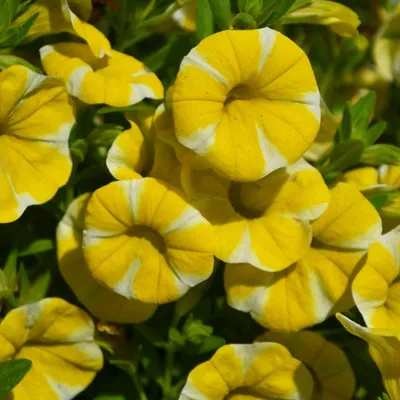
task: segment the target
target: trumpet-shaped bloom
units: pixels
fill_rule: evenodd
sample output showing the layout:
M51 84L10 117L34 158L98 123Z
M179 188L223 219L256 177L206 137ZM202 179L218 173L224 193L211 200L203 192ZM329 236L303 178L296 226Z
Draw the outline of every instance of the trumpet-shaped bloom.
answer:
M86 22L89 18L92 11L92 4L91 0L37 0L30 6L26 12L16 19L15 23L20 24L37 14L37 17L24 40L30 40L43 35L64 32L68 32L78 36L86 41L95 57L101 58L111 53L111 45L107 38L93 26Z
M358 308L362 314L368 327L383 329L400 329L400 226L384 235L377 241L372 244L368 252L366 263L356 277L352 286L353 297Z
M356 386L355 376L350 364L342 350L334 344L329 342L322 336L314 332L303 331L294 333L282 333L268 332L258 338L256 342L273 342L280 343L288 349L292 356L302 362L310 371L314 379L314 388L313 400L348 400L352 399Z
M213 400L220 400L281 399L297 399L306 400L311 399L314 388L313 379L305 366L298 360L292 357L288 350L278 343L257 343L245 345L226 345L219 349L209 361L199 365L190 373L186 384L178 400L192 400L196 399Z
M348 332L366 341L369 346L369 352L377 365L381 373L385 387L391 399L396 399L400 398L400 365L399 361L400 347L400 335L398 329L392 330L368 328L363 327L352 321L343 315L337 313L337 318Z
M388 190L395 190L400 188L400 166L392 165L383 165L378 168L370 167L362 167L346 172L341 179L345 182L355 186L360 190L365 191Z
M271 173L261 180L251 183L239 183L230 181L210 170L202 171L183 168L182 175L182 186L190 201L214 226L216 235L216 256L225 262L236 263L248 263L263 270L274 271L285 269L307 253L311 240L311 229L309 221L319 217L328 206L329 192L319 172L302 159L294 164Z
M60 187L66 183L71 173L72 164L69 155L68 141L70 132L75 121L74 109L69 100L63 84L59 80L39 75L22 66L13 66L0 73L0 179L0 223L15 221L24 211L30 205L43 203L51 199Z
M94 341L94 326L92 320L85 312L61 299L55 298L48 298L36 303L17 308L9 312L0 324L0 361L12 359L28 359L32 361L32 368L24 378L12 391L12 399L17 400L43 399L50 400L69 400L76 396L88 386L103 365L103 358L101 350Z
M152 315L156 308L154 305L145 304L133 299L128 299L99 284L92 276L84 258L82 250L82 240L84 225L84 214L91 194L86 194L79 197L72 202L63 218L60 222L57 229L57 250L58 262L61 274L78 299L90 312L94 316L104 321L123 323L139 323L144 321Z
M298 24L317 24L330 26L335 33L342 36L347 37L358 35L357 29L361 22L357 14L350 8L342 4L336 2L324 0L311 0L309 4L294 11L289 13L283 18L282 22L288 24L294 23Z
M163 98L163 87L156 75L147 69L144 64L132 57L110 49L110 56L99 59L91 52L88 45L79 43L58 43L53 45L46 45L40 49L41 60L45 71L49 75L58 77L65 81L69 93L88 104L107 104L117 107L128 106L139 102L146 98L157 99Z
M301 157L316 137L320 123L320 96L312 69L306 54L292 41L280 33L268 28L259 30L237 31L223 31L206 38L184 58L177 76L172 97L172 106L177 137L180 143L202 156L218 172L232 180L239 181L254 181L277 169L292 163Z
M172 16L173 21L180 27L185 30L191 32L196 32L196 11L197 5L195 0L187 5L184 6L178 9Z
M212 272L214 259L214 234L211 226L198 211L189 205L180 194L161 181L151 178L114 182L96 191L91 198L87 207L83 240L85 257L92 275L102 284L126 298L134 298L147 303L157 304L170 302L180 297L192 287L207 279Z
M248 264L227 264L225 271L225 283L229 304L236 309L248 312L262 325L274 331L296 331L321 322L337 310L346 310L354 305L351 294L351 283L362 259L371 243L380 236L382 227L379 215L370 202L356 189L341 182L332 191L329 207L321 217L312 223L313 238L311 247L301 259L283 271L272 273L259 270Z

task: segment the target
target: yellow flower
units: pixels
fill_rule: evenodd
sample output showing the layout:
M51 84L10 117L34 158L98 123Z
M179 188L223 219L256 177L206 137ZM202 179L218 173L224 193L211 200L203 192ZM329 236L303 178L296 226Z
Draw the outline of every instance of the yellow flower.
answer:
M112 50L110 52L110 56L99 59L91 52L88 45L79 43L59 43L52 45L46 45L39 50L45 72L49 75L59 77L65 81L69 93L88 104L107 104L117 107L122 107L138 103L146 98L161 99L164 94L162 85L156 75L148 70L143 63L128 55Z
M191 400L195 399L220 400L275 399L289 400L296 399L307 400L311 399L314 388L313 379L305 366L299 361L291 356L288 350L278 343L257 343L241 345L226 345L219 349L209 361L199 365L191 371L186 384L178 400Z
M82 250L82 240L84 225L84 216L88 202L90 198L90 194L86 194L79 197L72 202L63 218L60 222L57 228L57 249L58 263L62 276L73 291L79 300L90 312L94 316L104 321L123 323L139 323L144 321L150 317L156 309L154 305L145 304L133 299L128 299L99 284L92 276L85 261Z
M172 16L173 21L180 27L185 30L191 32L196 32L196 11L197 5L195 1L194 1L178 9Z
M59 80L39 75L22 66L13 66L0 73L0 223L10 222L18 219L27 207L34 204L41 204L51 199L60 187L66 183L71 173L72 164L69 155L68 141L70 132L75 121L74 111L63 84Z
M307 5L287 14L283 19L282 22L286 24L311 24L328 25L337 34L346 37L358 35L357 29L361 22L357 14L353 10L346 6L337 2L322 0L311 0L310 4Z
M320 96L312 69L306 54L292 41L280 33L268 28L258 30L240 31L223 31L206 38L184 58L174 86L172 102L176 135L180 143L204 158L215 170L230 179L237 181L254 181L277 169L297 161L304 153L316 137L320 123Z
M207 279L213 271L214 237L212 228L199 212L188 204L180 193L161 181L151 178L144 178L136 180L114 182L96 191L91 198L87 207L83 240L84 254L92 275L101 283L115 292L127 298L134 298L147 303L159 304L173 301L180 297L192 287Z
M263 326L275 331L297 331L321 322L337 310L346 310L354 305L351 295L351 283L360 261L371 243L379 237L382 229L379 215L371 203L354 188L341 182L332 191L329 207L321 217L312 223L313 238L311 247L300 260L283 271L272 273L259 270L247 264L227 264L225 271L225 287L230 305L239 310L251 313L252 317ZM306 196L311 197L308 191Z
M327 207L329 199L329 191L318 171L302 159L291 166L277 170L261 180L251 183L239 183L230 181L210 170L191 170L184 166L181 177L183 188L189 200L215 228L216 240L216 256L225 262L236 263L249 263L258 268L270 271L276 271L284 269L307 253L311 239L311 229L309 221L319 217Z
M343 351L334 344L329 342L322 336L314 332L303 331L294 333L282 333L268 332L257 338L256 342L274 342L279 343L287 348L293 357L302 362L310 371L314 379L314 387L313 400L321 399L326 400L331 399L350 400L355 392L356 384L355 377L352 368Z
M31 40L37 37L49 34L53 34L63 32L68 32L77 35L86 41L95 57L101 58L111 53L111 46L107 38L99 31L91 25L86 22L89 18L92 11L92 5L91 0L36 0L28 9L26 12L16 19L15 24L20 24L32 17L33 15L38 14L38 15L24 40Z
M101 350L94 341L94 326L92 321L86 313L61 299L55 298L48 298L39 302L20 307L9 312L0 324L0 360L19 359L30 359L33 364L31 369L21 382L12 390L12 399L17 400L41 399L52 400L67 400L75 397L88 386L103 365L103 358Z
M394 400L400 398L400 365L399 361L400 347L400 334L398 329L392 330L383 329L365 328L357 324L341 314L337 314L338 319L348 332L356 336L361 338L367 342L369 346L369 350L371 355L381 372L385 387L391 399Z
M367 326L372 328L387 329L400 329L400 261L400 226L384 235L378 240L372 244L368 252L366 263L356 277L352 285L353 297L358 308L363 316Z
M356 187L360 190L367 192L379 190L395 190L400 188L400 166L392 165L383 165L378 168L370 167L362 167L346 172L341 179L343 181Z
M137 179L146 176L161 179L179 188L180 186L181 163L177 157L173 147L167 143L160 140L158 133L154 128L153 122L151 117L147 116L144 124L141 124L141 128L134 122L130 118L134 116L127 115L131 128L123 132L115 139L108 153L106 163L110 172L116 179L121 180Z

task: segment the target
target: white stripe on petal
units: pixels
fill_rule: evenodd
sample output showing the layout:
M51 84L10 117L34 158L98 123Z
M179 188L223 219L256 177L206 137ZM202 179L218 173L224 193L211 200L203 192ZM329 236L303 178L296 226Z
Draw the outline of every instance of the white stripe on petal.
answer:
M321 102L320 94L318 90L314 92L306 93L301 100L304 102L308 110L314 115L318 122L322 121L321 120L321 109L320 100Z
M261 127L256 127L258 139L263 158L265 164L264 171L264 176L280 168L288 165L288 162L274 145L269 141Z
M122 184L125 188L127 197L129 202L132 215L132 226L137 223L140 224L140 210L141 196L143 192L145 183L145 179L139 179L137 180L123 181Z
M92 72L92 69L88 66L83 66L74 70L69 77L67 83L67 91L73 96L78 97L81 95L83 82L87 73Z
M313 303L313 307L315 314L315 319L314 323L319 323L326 319L329 314L332 310L333 304L329 299L324 289L324 285L319 278L317 274L310 272L306 275L308 275L309 288L308 289L310 295L312 295Z
M146 98L150 98L152 99L157 98L156 94L152 88L146 85L138 83L135 83L130 85L131 89L131 93L130 98L129 100L131 104L135 104L141 101Z
M195 152L200 155L206 155L210 149L214 146L216 135L216 131L219 123L215 123L205 128L202 128L193 133L190 137L181 137L183 136L178 137L179 142L186 147L187 147Z
M243 232L241 239L237 246L225 262L238 263L249 263L255 266L260 266L261 263L256 254L253 250L251 246L251 237L250 232L248 224Z
M205 220L197 210L192 207L187 207L178 218L173 221L159 233L163 235L173 232L189 229L207 222Z
M198 68L207 73L214 78L214 79L228 88L231 86L228 79L222 74L217 70L209 64L207 62L204 58L198 51L195 47L183 60L181 66L181 70L188 66L193 66Z
M258 73L261 73L269 56L271 53L274 46L277 35L277 31L271 29L267 27L266 28L260 29L259 32L259 36L261 47L261 53L260 62L258 70Z
M210 400L210 398L204 394L199 391L193 384L190 377L189 378L179 398L179 400Z
M35 303L29 304L25 306L24 305L25 321L25 328L29 329L33 326L36 325L40 318L41 314L43 310L43 302L37 302Z
M127 298L133 298L134 296L133 286L133 282L138 271L143 262L139 258L132 261L130 266L125 274L122 279L113 286L113 290L117 293Z
M69 400L73 398L85 389L85 387L80 385L75 385L73 386L67 385L61 382L58 382L48 376L44 376L52 390L54 391L57 396L59 400Z

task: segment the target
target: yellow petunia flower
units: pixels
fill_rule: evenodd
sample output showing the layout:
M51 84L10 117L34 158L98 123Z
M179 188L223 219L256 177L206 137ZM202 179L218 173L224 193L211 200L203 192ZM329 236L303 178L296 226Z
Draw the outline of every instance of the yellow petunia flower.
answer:
M263 326L275 331L297 331L321 322L337 310L346 310L354 305L351 295L351 283L362 259L371 243L381 235L382 227L379 215L371 203L354 188L341 182L332 191L329 207L321 217L312 223L312 231L313 237L311 247L300 260L281 272L270 273L254 268L248 264L227 264L225 271L225 287L230 305L239 310L251 313L252 317Z
M225 262L236 263L248 263L263 270L276 271L284 269L307 253L311 240L311 227L309 221L318 218L328 206L329 192L319 172L302 159L291 166L275 171L261 180L251 183L239 183L230 181L210 170L192 170L184 166L181 175L183 189L191 202L215 228L216 240L216 256Z
M303 363L309 370L314 379L314 387L313 400L331 400L335 399L346 400L352 399L356 388L356 382L353 370L346 356L342 350L334 344L329 342L322 336L314 332L303 331L294 333L282 333L268 332L256 339L256 342L275 342L284 346L288 349L292 356Z
M45 71L48 75L59 77L66 82L67 89L70 94L88 104L107 104L117 107L122 107L135 104L146 98L157 99L162 99L164 94L162 84L155 74L148 70L144 64L132 57L114 50L110 50L110 57L98 58L91 52L88 45L79 43L58 43L53 45L46 45L40 49L41 60Z
M180 27L186 31L191 32L196 32L196 10L197 6L196 1L194 1L180 8L175 12L173 13L172 18L175 23Z
M311 0L310 3L305 6L288 13L281 21L285 24L309 24L328 25L337 34L341 36L348 37L358 35L358 31L357 29L361 22L357 14L350 8L342 4L336 2L324 0Z
M49 200L56 194L57 190L67 182L71 172L72 165L69 155L68 141L70 132L75 121L74 109L65 90L64 85L58 80L37 74L22 66L13 66L0 73L0 191L0 223L11 222L19 218L27 207L34 204L41 204Z
M390 232L385 234L377 241L372 244L369 250L366 262L362 269L356 276L352 286L353 297L358 308L363 316L367 326L372 328L387 329L400 329L400 235L400 226Z
M399 361L400 347L400 335L398 329L393 330L381 329L365 328L352 321L343 315L337 313L337 318L348 332L364 340L368 343L370 353L381 373L385 387L391 399L394 400L400 398L400 365Z
M393 190L400 189L400 166L392 165L383 165L378 168L370 167L361 167L344 173L341 180L356 187L360 190L367 192L379 190Z
M0 324L0 361L15 359L28 359L32 361L32 368L24 378L12 391L12 399L17 400L43 399L50 400L68 400L74 398L89 385L103 365L103 358L101 350L94 341L94 326L92 320L85 312L61 299L55 298L48 298L38 302L17 308L9 312Z
M210 360L193 368L178 400L192 400L196 399L213 400L278 399L287 400L296 399L307 400L311 399L314 388L313 379L306 367L298 360L292 357L288 350L278 343L257 343L241 345L226 345L219 349Z
M38 15L32 26L29 30L25 40L31 40L44 35L64 32L68 32L78 36L85 40L90 48L95 57L100 58L111 54L111 45L107 38L93 26L86 22L89 18L92 11L92 4L91 0L36 0L28 9L28 10L15 20L15 24L18 25L26 21L34 15Z
M131 120L129 120L130 116L128 116L129 123L131 124L131 128L121 133L114 141L108 153L106 163L110 172L116 179L121 180L137 179L146 176L161 179L169 183L180 189L181 162L178 159L175 151L173 147L167 143L160 140L158 133L155 129L151 118L147 116L144 124L140 124L141 127Z
M78 299L90 312L94 316L104 321L122 323L139 323L145 321L152 315L157 306L142 303L133 299L128 299L99 284L92 276L84 258L82 250L82 240L84 225L84 216L88 202L90 198L91 194L84 194L73 201L57 227L57 250L58 262L61 274Z
M280 33L268 28L258 30L240 31L223 31L206 38L183 59L174 87L172 98L172 106L177 138L181 144L203 157L218 172L232 180L239 181L254 181L277 169L297 161L304 153L316 137L320 123L320 97L316 81L309 61L305 53L292 41Z
M174 190L167 184L153 178L145 178L136 180L114 182L96 191L90 200L86 211L85 228L83 238L84 254L92 275L101 283L115 292L127 298L134 298L147 303L158 304L170 302L179 298L192 287L207 279L212 272L214 260L214 235L211 225L202 217L200 213L186 202L180 193Z

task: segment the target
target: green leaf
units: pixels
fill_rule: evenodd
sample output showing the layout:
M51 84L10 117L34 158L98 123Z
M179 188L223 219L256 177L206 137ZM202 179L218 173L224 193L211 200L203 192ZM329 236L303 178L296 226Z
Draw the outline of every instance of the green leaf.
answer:
M337 144L329 158L329 162L327 166L323 170L324 173L335 171L342 171L355 165L359 162L362 155L365 147L363 142L359 140L347 140L347 141Z
M361 158L361 162L365 164L370 165L378 166L383 164L387 164L400 165L400 148L394 145L388 144L379 144L368 147L364 151Z
M181 334L176 328L172 327L169 331L169 339L175 344L179 346L184 346L185 342L185 338Z
M225 30L229 29L232 17L231 7L230 0L208 0L210 6L212 11L214 20L220 29Z
M295 11L300 8L305 7L312 3L312 0L296 0L295 2L290 9L290 13L291 12Z
M82 138L78 138L80 139L75 140L72 145L71 148L71 155L74 162L79 164L82 163L85 159L88 149L88 145L86 140Z
M353 127L352 122L352 113L350 107L350 106L347 102L343 112L343 117L338 133L340 142L343 142L350 139L352 135L352 131Z
M37 73L40 74L42 73L40 69L34 66L27 61L19 57L12 55L0 55L0 70L3 70L11 66L16 65L20 65L24 66Z
M26 247L23 249L19 251L19 256L22 257L29 256L45 252L50 251L54 249L54 244L53 240L49 239L37 239L31 243Z
M7 280L8 287L13 290L15 289L17 282L17 271L18 253L17 246L13 246L9 253L3 270Z
M15 47L24 39L39 14L37 13L23 23L17 26L8 29L4 35L0 39L0 49L10 48Z
M110 113L139 112L139 111L148 112L154 112L154 107L151 106L145 103L140 103L135 105L124 107L111 107L107 106L105 107L101 107L97 112L98 115L102 115Z
M214 33L214 21L212 9L210 5L209 0L198 0L196 12L196 32L198 40L201 40Z
M245 13L238 13L232 22L232 25L235 30L242 30L253 29L257 28L257 24L256 20L252 17L252 15Z
M18 360L12 360L8 361L0 362L0 400L4 400L6 397L12 390L24 377L32 367L32 361L24 359L20 359Z
M268 25L275 23L289 11L295 2L295 0L263 0L263 11L261 15L258 19L259 25L269 24Z
M37 302L45 298L51 282L51 271L46 271L33 282L35 283L30 284L28 288L21 289L21 293L18 302L21 305L23 305Z
M238 7L239 11L245 13L249 14L254 17L258 17L260 14L262 10L263 6L263 0L238 0Z
M362 140L366 133L370 122L371 117L374 111L376 103L376 97L375 92L370 92L363 97L353 106L351 110L352 116L352 123L353 127L352 138Z
M373 144L378 140L385 130L388 124L384 121L380 121L369 128L366 134L361 138L367 146L369 146Z
M19 0L2 0L0 3L0 34L1 34L7 30L11 23L14 17L17 12L19 3Z

